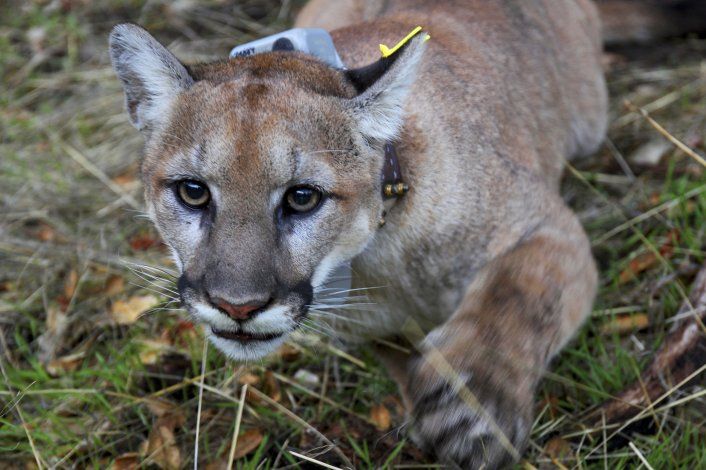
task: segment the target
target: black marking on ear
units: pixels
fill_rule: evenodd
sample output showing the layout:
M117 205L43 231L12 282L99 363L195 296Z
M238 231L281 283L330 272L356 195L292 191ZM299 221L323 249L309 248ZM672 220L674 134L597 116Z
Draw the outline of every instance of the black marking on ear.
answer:
M388 57L382 57L377 61L365 66L355 69L346 70L345 75L355 88L358 94L362 93L371 86L387 72L406 48L410 42L409 41Z

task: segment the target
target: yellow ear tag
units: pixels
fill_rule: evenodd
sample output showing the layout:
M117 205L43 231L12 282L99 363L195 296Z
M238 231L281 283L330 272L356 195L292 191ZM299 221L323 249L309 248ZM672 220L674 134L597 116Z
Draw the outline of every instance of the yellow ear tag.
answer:
M387 58L393 54L410 40L414 37L422 30L422 26L417 26L403 39L399 42L393 47L389 48L385 45L381 44L379 45L381 53L383 58ZM426 34L423 41L426 41L430 39L430 35Z

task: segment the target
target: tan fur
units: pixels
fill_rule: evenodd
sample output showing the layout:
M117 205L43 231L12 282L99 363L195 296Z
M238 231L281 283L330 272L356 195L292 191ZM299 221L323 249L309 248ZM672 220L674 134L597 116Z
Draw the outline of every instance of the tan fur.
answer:
M188 75L141 31L118 28L111 38L113 62L126 88L130 116L148 139L143 169L150 212L183 271L180 289L187 308L204 324L224 328L228 321L207 305L210 295L234 302L273 297L275 307L251 321L231 327L251 331L290 331L297 326L330 267L351 259L354 288L367 288L376 311L344 311L336 326L351 339L396 339L411 325L426 336L413 344L419 350L396 373L412 417L416 441L443 460L464 468L497 467L512 461L523 449L531 424L534 389L549 360L571 337L589 312L596 287L596 272L584 232L557 192L565 160L593 152L603 139L606 125L606 92L600 64L600 26L594 6L586 0L518 0L356 1L312 0L302 12L296 25L329 28L343 61L352 68L376 61L379 43L393 45L418 23L431 34L431 42L414 41L368 95L358 95L344 74L298 54L276 53L187 68ZM277 218L278 199L286 188L302 180L315 182L334 194L311 218L285 222ZM390 209L385 227L376 227L384 208L380 194L383 135L395 140L409 193ZM206 181L215 197L212 212L194 215L181 209L167 183L182 176ZM228 344L213 337L217 346L235 358L257 357L275 348L277 341L261 347ZM130 64L138 58L160 61L163 81L153 83ZM428 358L438 353L454 369L455 378L442 375ZM173 100L145 100L143 94L162 87L173 90ZM468 406L459 393L462 388L478 399L483 410ZM397 105L404 110L401 130L396 130ZM389 123L390 128L370 129L370 123Z

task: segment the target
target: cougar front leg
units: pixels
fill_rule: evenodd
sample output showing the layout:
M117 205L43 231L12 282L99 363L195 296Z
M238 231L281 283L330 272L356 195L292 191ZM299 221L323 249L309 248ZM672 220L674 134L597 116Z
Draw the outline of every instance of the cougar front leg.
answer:
M474 280L457 310L448 321L428 334L420 345L421 357L411 360L406 392L411 404L415 439L425 449L436 454L439 459L463 468L496 468L506 466L520 457L532 424L535 388L548 362L578 328L590 310L596 286L596 272L586 237L573 215L568 211L561 213L562 222L540 228L510 251L490 262Z

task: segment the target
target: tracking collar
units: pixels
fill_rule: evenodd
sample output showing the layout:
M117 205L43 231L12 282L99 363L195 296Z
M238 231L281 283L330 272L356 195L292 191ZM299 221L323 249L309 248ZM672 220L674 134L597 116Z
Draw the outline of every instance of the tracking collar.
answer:
M230 57L243 57L271 51L297 51L315 56L332 67L343 70L346 68L337 52L332 39L327 31L317 28L295 28L235 47L230 51ZM380 221L380 226L385 225L384 216L397 199L405 195L409 190L409 186L404 182L398 157L395 147L392 142L386 142L384 146L384 161L381 173L381 190L384 206L383 217ZM423 30L419 25L414 29L403 39L391 48L380 43L380 49L383 61L391 57L396 53L410 40ZM427 34L425 40L430 38Z

